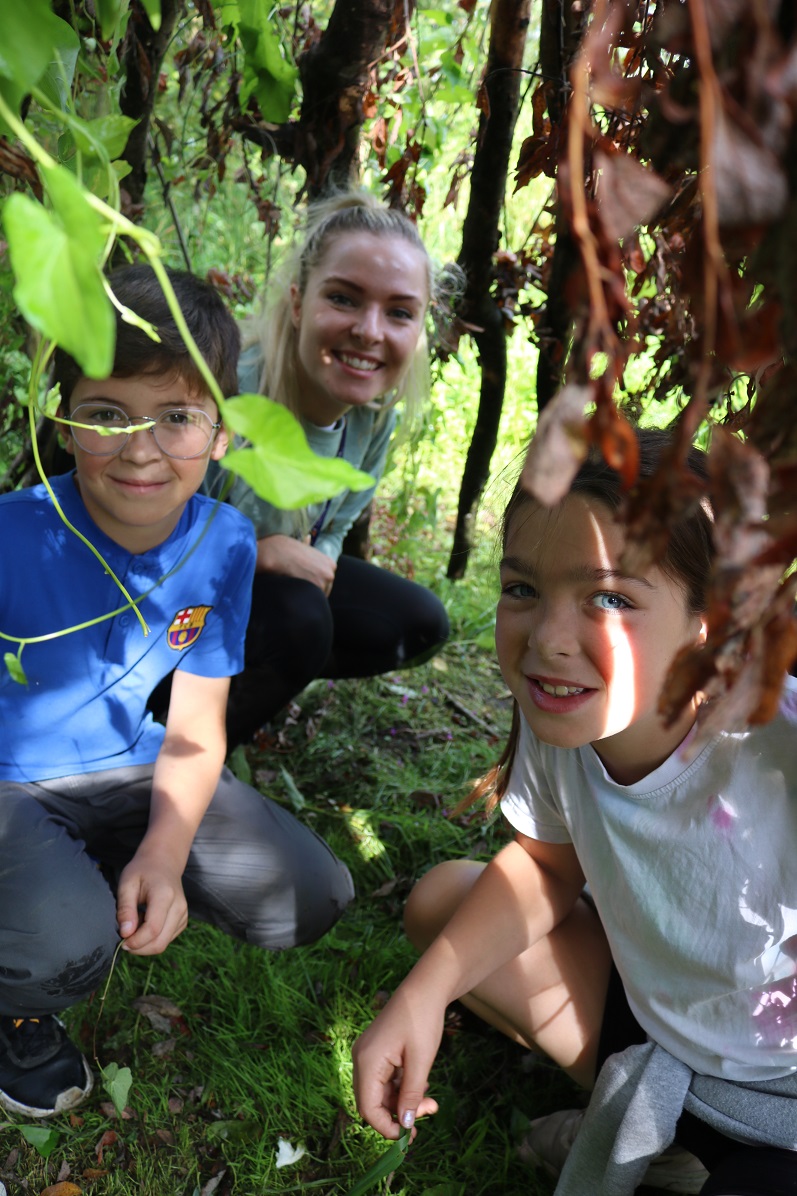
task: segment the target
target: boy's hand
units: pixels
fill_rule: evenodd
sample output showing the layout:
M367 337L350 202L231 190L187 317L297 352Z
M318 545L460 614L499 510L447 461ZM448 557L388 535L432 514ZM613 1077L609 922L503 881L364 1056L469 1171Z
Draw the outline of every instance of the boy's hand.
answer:
M117 893L117 920L125 951L141 955L159 954L184 930L188 922L187 904L181 884L181 875L169 861L147 855L140 850L122 872Z
M356 1041L353 1048L354 1073L353 1086L358 1109L363 1118L387 1139L398 1139L404 1129L412 1129L412 1138L416 1135L415 1118L438 1112L437 1102L425 1095L428 1076L442 1038L445 1008L438 1005L423 992L413 997L406 982L397 991L374 1022Z
M335 578L336 563L319 550L306 543L281 534L275 534L259 540L257 544L257 572L272 572L307 580L318 586L328 596Z

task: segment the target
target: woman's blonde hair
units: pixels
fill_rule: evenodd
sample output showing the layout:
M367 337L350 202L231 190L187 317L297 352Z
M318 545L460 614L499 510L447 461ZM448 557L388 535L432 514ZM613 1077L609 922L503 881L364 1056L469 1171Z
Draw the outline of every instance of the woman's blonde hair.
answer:
M299 413L298 373L296 356L298 340L292 318L291 286L295 285L302 296L311 272L323 258L333 238L350 233L367 233L377 236L400 236L419 251L427 262L427 280L430 303L437 299L438 276L416 227L409 218L363 190L336 193L312 205L308 212L303 238L297 242L269 285L262 316L250 322L244 333L245 345L260 343L263 362L259 391L285 406L295 414ZM410 424L424 406L429 394L429 353L425 328L406 372L397 389L380 401L381 409L388 410L403 399L405 403L405 423ZM440 289L450 291L447 273Z

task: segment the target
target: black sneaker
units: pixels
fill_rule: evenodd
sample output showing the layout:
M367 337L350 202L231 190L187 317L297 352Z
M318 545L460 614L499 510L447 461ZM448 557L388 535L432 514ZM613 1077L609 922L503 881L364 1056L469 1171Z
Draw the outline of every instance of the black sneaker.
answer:
M62 1023L51 1014L36 1018L16 1018L0 1015L0 1106L14 1113L40 1118L50 1117L75 1107L92 1091L93 1077L86 1059L68 1037Z

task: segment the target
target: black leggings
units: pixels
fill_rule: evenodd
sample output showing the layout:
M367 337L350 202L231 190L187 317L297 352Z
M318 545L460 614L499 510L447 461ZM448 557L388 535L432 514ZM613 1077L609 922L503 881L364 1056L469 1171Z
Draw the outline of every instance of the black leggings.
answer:
M309 581L271 573L258 573L254 580L252 609L246 637L245 672L232 680L227 727L229 747L247 741L314 678L347 678L368 677L418 664L432 656L449 635L449 622L443 605L430 590L357 558L341 555L329 597Z
M775 1148L744 1145L726 1136L685 1110L679 1119L676 1130L676 1142L697 1156L711 1174L701 1190L701 1196L797 1196L797 1152ZM623 1050L630 1045L647 1041L646 1034L636 1020L629 1006L619 973L612 967L598 1053L598 1070L609 1055Z

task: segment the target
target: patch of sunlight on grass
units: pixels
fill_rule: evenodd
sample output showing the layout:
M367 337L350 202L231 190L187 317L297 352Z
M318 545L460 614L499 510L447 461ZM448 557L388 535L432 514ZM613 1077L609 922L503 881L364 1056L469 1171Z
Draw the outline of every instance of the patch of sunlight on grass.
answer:
M385 864L386 873L390 873L390 863L387 850L371 826L372 817L369 811L361 810L343 810L344 819L350 829L353 841L362 859L367 862L379 861Z

